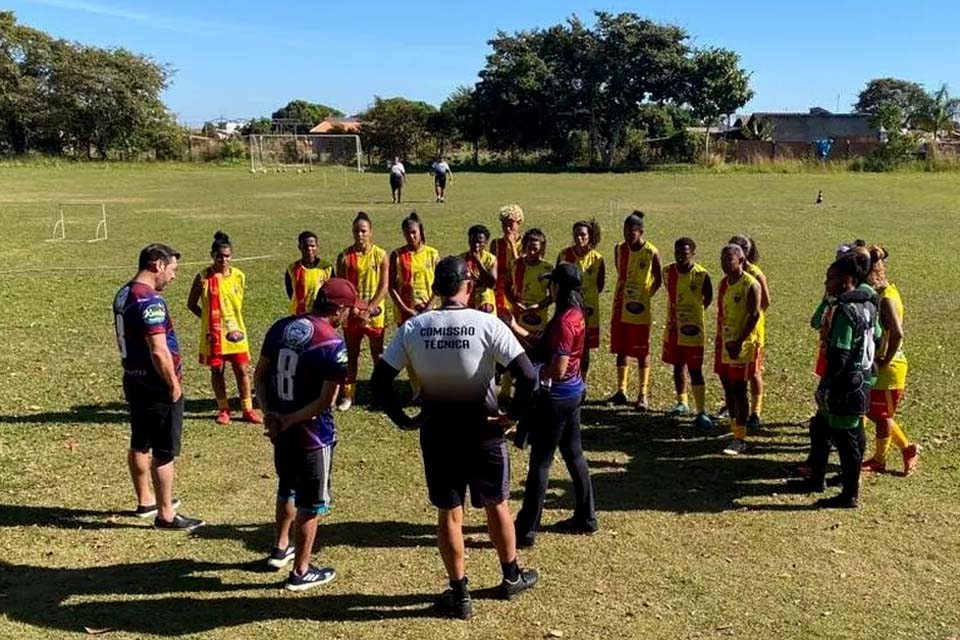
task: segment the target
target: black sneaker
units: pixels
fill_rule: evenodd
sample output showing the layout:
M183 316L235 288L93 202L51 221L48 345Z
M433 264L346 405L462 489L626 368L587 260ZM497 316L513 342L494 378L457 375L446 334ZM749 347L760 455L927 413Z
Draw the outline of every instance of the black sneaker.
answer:
M291 591L304 591L328 583L334 579L336 575L335 571L333 567L328 567L320 568L310 565L308 569L303 575L299 575L294 571L291 572L284 586L285 589Z
M786 483L786 493L804 494L815 493L821 493L826 490L826 486L824 482L818 483L808 478L789 478Z
M752 413L748 418L745 426L749 433L755 433L759 431L761 427L762 423L761 419L758 414Z
M179 514L175 514L174 518L170 521L161 520L159 516L154 519L154 527L160 529L182 531L191 532L207 524L201 519L189 517Z
M626 406L630 404L628 399L625 394L621 391L617 391L614 395L607 399L606 403L616 406Z
M828 498L822 498L816 502L816 506L822 508L855 509L859 506L857 497L849 497L841 494Z
M144 518L153 517L157 515L159 511L159 507L157 503L150 505L138 505L134 511L133 515L140 518ZM175 510L179 508L182 502L177 498L172 499L172 506Z
M499 587L499 595L501 599L512 600L524 591L529 589L537 584L539 577L538 572L533 569L521 569L519 577L514 581L503 580Z
M516 537L516 547L525 549L528 548L532 548L535 544L536 539L535 534L531 534L519 535L519 533Z
M466 620L471 618L473 614L472 601L469 592L465 592L462 596L458 597L452 589L447 589L439 596L434 605L434 611L442 617Z
M555 523L554 530L561 533L575 535L594 535L599 529L596 523L592 525L578 521L573 518L569 518Z
M271 553L266 560L266 564L270 567L278 570L286 566L295 556L295 549L294 545L289 545L284 549L277 547L273 548Z

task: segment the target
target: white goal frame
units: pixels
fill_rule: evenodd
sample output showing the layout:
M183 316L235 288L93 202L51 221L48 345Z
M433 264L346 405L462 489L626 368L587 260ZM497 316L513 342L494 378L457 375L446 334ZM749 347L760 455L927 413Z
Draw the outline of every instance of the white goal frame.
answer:
M53 227L51 237L47 239L47 242L83 242L92 243L107 240L108 238L106 206L104 202L89 202L75 201L73 202L62 202L58 204L57 215ZM65 210L75 207L95 207L99 209L100 215L93 238L85 240L68 239L66 235L66 230L65 225L66 221Z
M271 168L281 172L290 169L313 171L315 165L322 165L322 156L324 152L319 148L319 141L336 139L352 141L357 172L362 172L362 148L360 136L356 134L252 134L248 136L248 150L250 158L250 173L265 173ZM296 151L296 156L293 162L278 156L275 161L270 159L270 147L276 150L287 142L292 142Z

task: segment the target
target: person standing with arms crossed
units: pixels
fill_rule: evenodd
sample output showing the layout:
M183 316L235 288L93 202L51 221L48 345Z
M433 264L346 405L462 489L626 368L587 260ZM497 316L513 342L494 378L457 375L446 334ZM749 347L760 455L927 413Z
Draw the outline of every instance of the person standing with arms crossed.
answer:
M500 559L503 576L497 595L509 601L538 582L538 572L518 566L514 527L509 507L509 462L504 432L515 425L532 397L537 375L525 351L506 325L494 316L468 307L472 286L471 275L463 258L450 256L438 262L432 288L442 300L440 308L412 318L400 328L375 367L372 383L375 397L393 423L405 430L419 429L424 468L430 499L438 511L438 544L451 587L439 597L435 607L441 615L464 619L472 616L472 602L467 584L462 526L467 487L474 507L485 509L490 536ZM393 391L393 379L407 366L422 380L422 411L412 418L403 411ZM496 365L506 366L514 376L517 389L507 415L498 413L494 379Z
M474 225L468 229L468 251L462 255L471 273L474 285L469 307L488 313L496 314L496 305L495 294L497 275L497 259L487 248L490 232L485 225Z
M591 350L599 348L600 326L599 298L605 287L605 263L603 257L596 249L600 242L601 232L599 223L595 220L582 220L574 223L572 228L573 244L559 253L556 264L563 262L575 264L580 268L582 276L583 312L586 317L587 333L583 355L580 361L580 372L585 382L589 367Z
M134 515L143 518L155 516L154 526L159 529L191 531L205 525L204 521L176 513L180 501L173 498L174 460L180 454L183 416L182 366L179 345L167 305L160 293L175 279L180 254L169 246L157 243L148 245L140 252L137 275L117 292L113 304L114 326L123 368L123 389L130 412L131 434L128 465L138 502Z
M227 234L217 230L210 250L213 264L195 277L187 302L188 309L201 320L200 363L210 367L212 384L218 407L216 419L217 424L226 425L232 421L225 381L225 363L230 362L235 375L241 400L243 421L260 425L263 419L253 407L251 381L246 366L249 361L249 346L242 311L245 283L245 276L243 272L231 266L232 254L232 245Z

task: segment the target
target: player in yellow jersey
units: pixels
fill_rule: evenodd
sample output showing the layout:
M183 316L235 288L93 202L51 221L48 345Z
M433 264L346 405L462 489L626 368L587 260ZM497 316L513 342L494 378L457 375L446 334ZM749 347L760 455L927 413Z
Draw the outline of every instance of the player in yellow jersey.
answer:
M552 272L553 266L542 258L546 250L546 236L539 228L532 228L523 235L523 255L515 264L512 278L507 289L507 295L517 321L527 332L538 333L544 329L549 318L549 311L552 300L549 291L549 283L543 276Z
M760 254L756 242L752 237L742 234L737 234L730 239L730 244L736 244L742 248L746 257L745 271L757 280L761 288L761 316L757 326L759 341L758 359L754 374L750 380L751 408L746 426L751 432L760 429L764 395L764 382L763 378L764 362L764 353L766 346L766 317L770 302L770 294L767 278L758 265Z
M416 212L411 212L400 224L407 244L391 252L389 267L389 293L394 303L394 319L398 327L410 318L432 308L436 301L433 289L434 273L439 257L437 250L426 244L424 225ZM407 370L415 401L419 400L419 382L411 368Z
M336 267L337 276L348 280L356 289L359 297L365 304L361 310L352 312L343 328L348 358L347 371L342 393L337 400L337 410L347 411L354 402L358 364L363 338L367 337L371 358L375 364L383 351L385 328L385 304L389 283L389 263L385 250L373 243L373 230L371 218L361 210L352 222L353 244L338 255Z
M674 248L675 262L664 268L664 280L668 301L667 320L664 332L662 360L673 367L673 377L678 402L667 415L684 415L689 412L685 369L689 374L697 413L694 425L704 428L712 427L712 421L705 412L705 382L702 370L705 344L705 310L713 301L713 288L709 274L703 266L695 262L696 244L691 238L683 237L676 240Z
M332 275L333 267L318 256L318 237L311 231L302 231L298 237L298 246L301 253L300 259L291 264L284 273L284 281L286 293L290 300L289 311L291 315L306 313L311 310L318 290Z
M652 319L651 310L651 299L662 286L662 265L660 255L656 247L645 239L644 212L636 210L625 219L623 226L623 241L614 246L614 258L617 271L617 281L611 323L611 352L616 355L618 390L607 402L617 405L629 404L627 397L628 357L636 358L639 366L639 380L638 399L635 405L636 410L645 411L650 406L647 394L649 382L649 337Z
M866 282L877 291L879 298L879 316L882 329L882 341L876 353L878 377L871 391L870 406L867 416L876 426L875 454L861 466L866 470L883 473L886 469L886 456L891 438L901 451L903 462L903 475L909 475L915 469L918 459L919 447L909 442L902 428L895 420L897 408L905 392L908 364L903 348L903 325L904 307L898 288L887 280L886 270L887 250L879 245L873 245L869 248L872 266Z
M487 248L490 232L485 225L473 225L468 231L468 250L462 256L473 278L474 284L469 303L470 307L491 314L496 314L495 290L497 283L497 259Z
M253 407L252 400L251 381L246 366L249 361L249 347L246 329L242 315L245 281L244 273L231 265L233 255L231 242L227 234L217 230L210 251L214 263L196 275L192 285L187 304L189 310L201 319L200 363L210 367L212 384L218 407L216 422L223 425L231 423L231 416L224 375L225 362L230 362L236 378L242 406L242 416L244 421L256 424L262 423L262 418Z
M503 310L509 308L506 291L513 274L513 267L522 252L521 233L524 217L523 209L515 204L502 206L498 214L503 236L493 239L490 244L490 252L495 255L497 267L495 293L496 305L498 314Z
M596 249L601 240L601 227L595 219L581 220L574 223L572 229L573 243L558 254L557 263L565 262L577 265L581 271L584 302L583 312L586 318L587 330L583 353L580 363L581 376L586 380L590 362L590 350L599 348L600 322L599 297L605 287L605 265L603 257Z
M739 245L728 243L721 252L721 266L725 276L720 282L718 294L718 323L717 342L720 346L720 354L714 366L722 382L732 425L733 440L722 452L728 455L738 455L746 452L746 421L749 415L748 382L755 372L759 355L759 337L757 327L760 317L761 288L759 282L745 270L746 260L745 253Z

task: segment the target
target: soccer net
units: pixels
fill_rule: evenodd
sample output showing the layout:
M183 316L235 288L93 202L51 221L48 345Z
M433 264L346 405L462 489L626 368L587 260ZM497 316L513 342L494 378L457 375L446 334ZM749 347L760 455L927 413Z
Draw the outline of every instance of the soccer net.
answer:
M353 134L266 134L262 135L249 135L248 140L251 173L279 172L289 170L312 171L316 168L333 165L353 168L362 173L362 150L360 136Z

